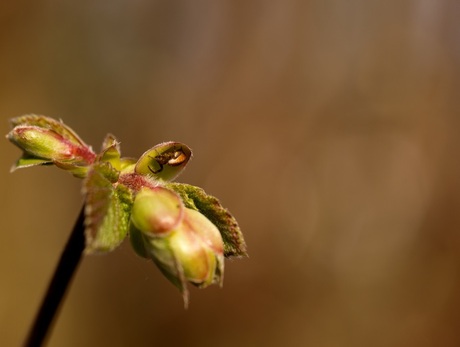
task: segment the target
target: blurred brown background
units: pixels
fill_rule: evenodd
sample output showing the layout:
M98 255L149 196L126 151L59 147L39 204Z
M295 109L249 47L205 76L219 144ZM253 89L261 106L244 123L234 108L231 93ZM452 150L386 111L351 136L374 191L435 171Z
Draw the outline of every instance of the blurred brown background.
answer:
M30 112L61 118L97 149L107 131L120 138L124 156L137 156L160 141L174 140L186 143L194 150L195 157L179 180L198 185L220 198L239 220L249 246L250 259L227 262L224 289L192 290L190 309L184 311L180 295L152 264L135 256L127 243L111 254L84 258L50 339L49 346L420 346L460 346L460 163L458 155L460 147L460 5L454 0L384 1L295 0L283 1L32 1L1 1L0 6L0 134L9 132L9 118ZM36 168L8 173L20 152L5 140L0 141L1 224L0 243L0 346L17 346L23 341L81 205L80 181L54 168Z

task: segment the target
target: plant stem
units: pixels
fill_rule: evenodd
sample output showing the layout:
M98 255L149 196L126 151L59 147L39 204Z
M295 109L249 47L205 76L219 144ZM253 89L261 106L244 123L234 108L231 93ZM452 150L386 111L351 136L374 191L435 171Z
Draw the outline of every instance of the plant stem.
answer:
M59 262L37 315L24 346L29 347L42 346L48 332L62 300L81 259L85 244L84 231L84 206L83 206L72 232L62 253Z

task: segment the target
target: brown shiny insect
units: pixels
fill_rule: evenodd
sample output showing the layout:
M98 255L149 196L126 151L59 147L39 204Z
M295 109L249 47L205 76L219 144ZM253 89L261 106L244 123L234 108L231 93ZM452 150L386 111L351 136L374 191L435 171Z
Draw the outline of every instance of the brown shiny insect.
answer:
M154 157L150 156L149 157L157 162L159 166L159 169L155 170L152 167L148 166L149 170L154 174L156 174L162 171L164 165L176 166L180 165L186 161L187 157L183 150L181 148L177 150L173 148L173 151L166 152L158 155Z

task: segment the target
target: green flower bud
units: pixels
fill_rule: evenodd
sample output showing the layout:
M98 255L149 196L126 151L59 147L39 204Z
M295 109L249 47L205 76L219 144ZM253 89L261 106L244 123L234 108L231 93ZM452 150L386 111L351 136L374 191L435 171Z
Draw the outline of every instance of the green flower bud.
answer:
M85 177L87 172L88 166L94 162L96 155L89 146L84 143L73 131L62 123L47 117L41 116L30 115L15 118L11 120L13 128L7 136L10 141L23 150L23 154L12 169L49 164L54 164L59 167L68 171L78 177Z
M222 283L223 275L223 242L219 231L215 225L199 212L191 209L186 208L184 218L180 227L169 236L169 245L179 263L181 264L186 280L200 287L205 287L213 283Z
M158 266L164 275L175 285L180 289L183 294L185 305L187 305L188 299L187 282L202 288L214 283L222 284L224 268L224 247L222 238L217 227L199 212L188 208L183 208L183 216L177 226L166 233L159 233L154 230L147 231L149 226L154 226L161 217L154 215L162 211L172 216L170 206L160 208L154 205L160 205L165 201L167 206L171 202L156 198L149 190L144 190L136 197L131 218L132 223L131 232L131 242L136 253L143 257L150 257ZM147 203L147 199L157 201ZM140 221L141 215L146 221ZM160 194L164 194L165 188ZM149 210L149 206L154 207Z
M42 129L47 129L52 130L63 138L70 142L72 144L79 147L88 147L79 137L72 129L65 125L62 121L58 121L52 118L38 115L32 115L26 115L18 117L11 119L11 123L13 127L22 126L35 126Z
M61 136L52 130L40 128L36 126L17 126L6 136L9 140L28 154L34 157L50 160L50 162L55 161L68 161L75 158L75 150L74 145L67 141Z
M135 227L144 233L150 236L158 236L166 233L177 227L182 219L184 207L181 200L177 194L172 191L162 187L156 187L154 188L142 188L136 196L131 214L131 220Z

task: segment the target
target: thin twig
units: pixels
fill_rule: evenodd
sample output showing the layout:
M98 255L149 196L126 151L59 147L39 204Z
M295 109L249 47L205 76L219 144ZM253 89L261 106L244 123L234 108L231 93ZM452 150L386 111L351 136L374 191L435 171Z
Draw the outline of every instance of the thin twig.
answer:
M84 207L83 207L77 220L70 236L64 249L47 291L24 346L27 347L38 347L42 345L52 324L63 298L81 259L85 244L84 231Z

